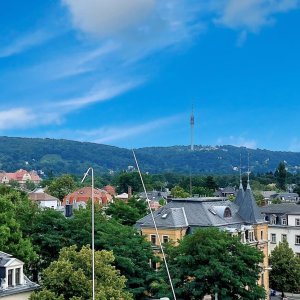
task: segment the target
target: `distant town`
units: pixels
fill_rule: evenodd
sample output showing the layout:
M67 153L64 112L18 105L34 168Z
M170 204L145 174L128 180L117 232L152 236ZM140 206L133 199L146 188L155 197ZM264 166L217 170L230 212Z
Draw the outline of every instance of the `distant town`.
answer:
M181 175L173 173L158 174L139 174L133 165L118 174L97 174L94 178L68 174L50 177L33 170L20 169L13 172L0 171L0 195L1 211L0 268L1 282L0 297L4 299L74 299L91 298L91 208L94 207L94 249L96 257L95 283L96 295L104 293L104 299L159 299L165 296L173 299L164 262L165 258L178 299L269 299L277 296L298 295L300 283L300 174L289 173L284 162L280 162L275 171L262 174L254 174L240 170L238 175ZM105 285L106 280L113 280L117 286L113 289ZM84 268L80 262L85 258L89 257ZM81 285L85 286L86 296L82 296ZM141 181L140 175L145 183L146 194Z

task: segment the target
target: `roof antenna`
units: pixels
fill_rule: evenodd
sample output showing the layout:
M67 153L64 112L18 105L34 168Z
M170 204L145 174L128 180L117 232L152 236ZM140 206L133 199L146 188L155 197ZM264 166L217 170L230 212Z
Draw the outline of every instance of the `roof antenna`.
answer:
M248 167L247 176L248 174L247 183L247 189L251 189L250 184L250 172L251 174L250 169L250 157L249 159L250 155L248 151Z
M172 281L167 263L164 251L162 245L160 237L154 217L150 204L150 200L149 200L148 196L144 183L143 179L138 163L134 150L132 149L133 154L138 171L142 184L146 197L146 198L153 222L154 224L156 235L158 239L159 244L163 258L164 263L166 268L167 273L174 299L175 300L177 299L175 293Z
M242 169L241 171L242 167L242 163L241 154L240 152L240 169L239 167L240 175L240 184L239 188L242 189L243 189L242 180Z

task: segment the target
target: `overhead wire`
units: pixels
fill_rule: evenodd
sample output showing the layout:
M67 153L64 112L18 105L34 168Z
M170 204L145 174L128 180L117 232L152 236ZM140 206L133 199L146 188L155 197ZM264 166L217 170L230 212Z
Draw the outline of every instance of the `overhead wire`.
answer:
M146 198L148 205L155 229L156 237L157 235L159 245L162 255L165 266L167 273L169 281L174 299L175 300L177 300L172 281L168 266L165 254L161 241L160 236L158 232L157 225L150 205L150 201L146 190L144 182L139 166L134 150L132 149L133 154L138 171Z

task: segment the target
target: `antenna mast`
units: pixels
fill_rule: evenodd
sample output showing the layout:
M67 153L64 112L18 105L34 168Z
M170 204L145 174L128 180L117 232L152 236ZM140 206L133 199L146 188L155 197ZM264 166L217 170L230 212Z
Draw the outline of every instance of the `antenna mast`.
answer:
M192 108L192 111L190 119L191 137L191 151L194 151L194 105Z

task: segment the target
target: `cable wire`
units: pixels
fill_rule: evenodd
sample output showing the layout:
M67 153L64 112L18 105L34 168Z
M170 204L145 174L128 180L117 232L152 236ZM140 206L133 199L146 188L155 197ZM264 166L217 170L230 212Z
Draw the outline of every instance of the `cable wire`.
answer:
M170 284L174 299L175 300L177 299L175 293L171 277L167 263L166 258L162 245L160 237L152 210L150 205L150 201L146 190L141 172L139 166L134 150L132 149L133 154L138 171L146 197L146 200L148 204L149 209L151 214L155 229L156 235L157 235L159 244L163 258L166 269L168 276Z

